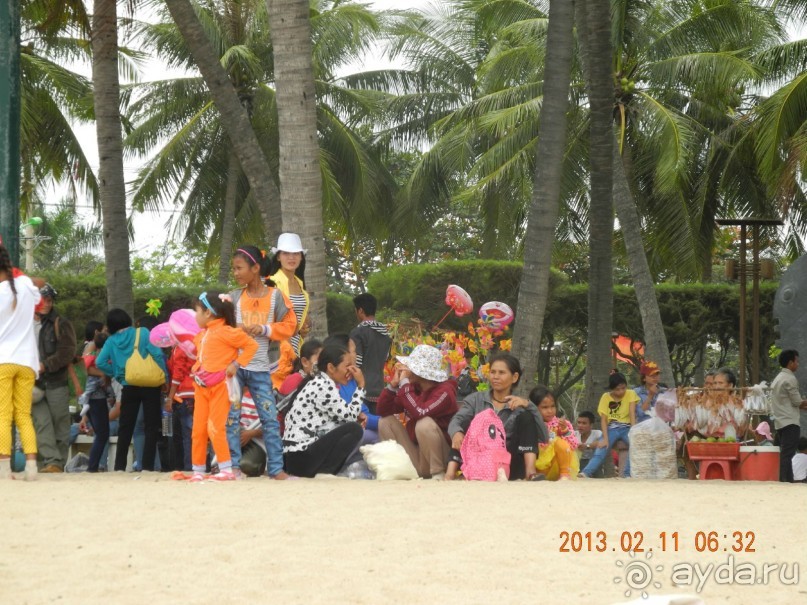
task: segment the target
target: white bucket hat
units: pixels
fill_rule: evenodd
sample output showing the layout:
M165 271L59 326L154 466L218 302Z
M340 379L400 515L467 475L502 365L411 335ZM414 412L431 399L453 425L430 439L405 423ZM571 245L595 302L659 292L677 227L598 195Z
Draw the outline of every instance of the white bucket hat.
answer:
M289 253L293 253L300 252L307 255L308 250L303 248L299 235L292 233L282 233L278 239L277 246L271 249L272 254L276 254L277 252L282 251Z
M424 379L436 382L442 382L448 380L448 374L444 367L444 363L443 356L439 349L428 345L417 345L409 356L396 356L396 359L403 364L414 374Z

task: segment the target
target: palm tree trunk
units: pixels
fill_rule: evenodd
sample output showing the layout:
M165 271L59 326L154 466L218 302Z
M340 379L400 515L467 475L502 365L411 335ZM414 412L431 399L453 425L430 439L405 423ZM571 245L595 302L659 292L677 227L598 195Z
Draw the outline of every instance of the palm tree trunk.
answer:
M229 282L230 265L233 249L233 241L235 226L236 202L240 172L240 165L236 156L231 153L229 159L224 209L222 221L220 257L218 282L224 286Z
M518 320L514 329L513 350L525 369L520 391L525 393L535 382L543 326L548 299L552 250L559 211L561 191L561 173L567 138L567 113L574 39L573 32L574 8L570 0L553 0L550 4L547 37L543 101L540 120L536 160L536 170L532 199L529 210L527 232L525 237L524 264L517 304Z
M654 287L654 283L643 244L641 226L636 204L632 194L618 149L618 142L613 140L613 178L614 204L624 237L630 269L642 321L647 358L656 362L660 368L663 382L668 385L674 385L673 370L663 324Z
M326 268L322 203L322 188L317 123L317 111L312 59L311 31L309 17L310 8L308 0L267 0L274 60L279 139L279 168L283 230L298 233L308 250L306 258L306 286L311 298L310 317L323 320L314 323L312 331L315 336L327 335L326 308Z
M281 217L280 197L267 160L252 127L248 113L239 100L237 93L204 31L190 0L165 0L169 11L190 50L210 92L229 138L234 152L246 176L259 207L267 240L274 243L280 233Z
M119 109L120 99L120 88L118 74L117 11L116 0L94 0L92 21L92 68L93 90L99 163L98 181L103 223L103 234L108 308L121 308L131 315L134 310L133 287L130 266L129 234L127 226L126 197L123 162L121 117Z
M578 21L578 29L586 38L588 72L587 87L590 105L591 124L590 129L590 170L591 190L589 212L590 250L590 265L588 299L588 361L586 369L586 400L589 408L595 408L601 393L606 390L611 362L613 318L613 265L612 261L614 218L612 182L613 158L613 110L614 106L610 17L610 2L603 0L577 0L582 5L578 16L585 15L585 19Z

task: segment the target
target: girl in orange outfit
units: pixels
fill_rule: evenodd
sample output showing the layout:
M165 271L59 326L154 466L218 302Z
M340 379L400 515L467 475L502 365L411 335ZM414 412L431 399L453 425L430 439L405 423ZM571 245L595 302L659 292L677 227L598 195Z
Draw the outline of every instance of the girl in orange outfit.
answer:
M192 437L192 460L193 474L190 480L196 482L206 479L204 475L208 438L212 443L219 467L219 472L211 476L211 480L226 481L235 479L226 433L227 418L230 410L230 402L226 378L235 376L239 368L248 364L258 349L258 343L244 331L236 328L235 309L229 295L203 292L195 303L196 319L202 330L195 338L197 360L193 367L194 378L196 382Z

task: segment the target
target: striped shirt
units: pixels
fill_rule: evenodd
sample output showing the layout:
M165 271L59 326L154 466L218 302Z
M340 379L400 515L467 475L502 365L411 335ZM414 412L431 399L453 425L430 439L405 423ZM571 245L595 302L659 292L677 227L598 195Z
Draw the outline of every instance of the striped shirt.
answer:
M306 297L302 292L300 294L291 294L289 298L292 304L297 320L297 325L300 327L306 307ZM299 355L300 344L301 338L299 334L295 334L290 340L296 355Z

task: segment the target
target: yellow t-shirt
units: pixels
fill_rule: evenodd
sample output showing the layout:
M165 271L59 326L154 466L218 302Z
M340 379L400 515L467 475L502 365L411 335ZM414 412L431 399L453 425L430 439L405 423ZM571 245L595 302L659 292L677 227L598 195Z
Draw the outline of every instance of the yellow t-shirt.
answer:
M599 403L597 411L600 416L605 415L608 419L608 423L615 422L625 424L630 424L630 408L641 400L636 393L632 389L627 389L621 401L615 401L610 392L603 393Z

